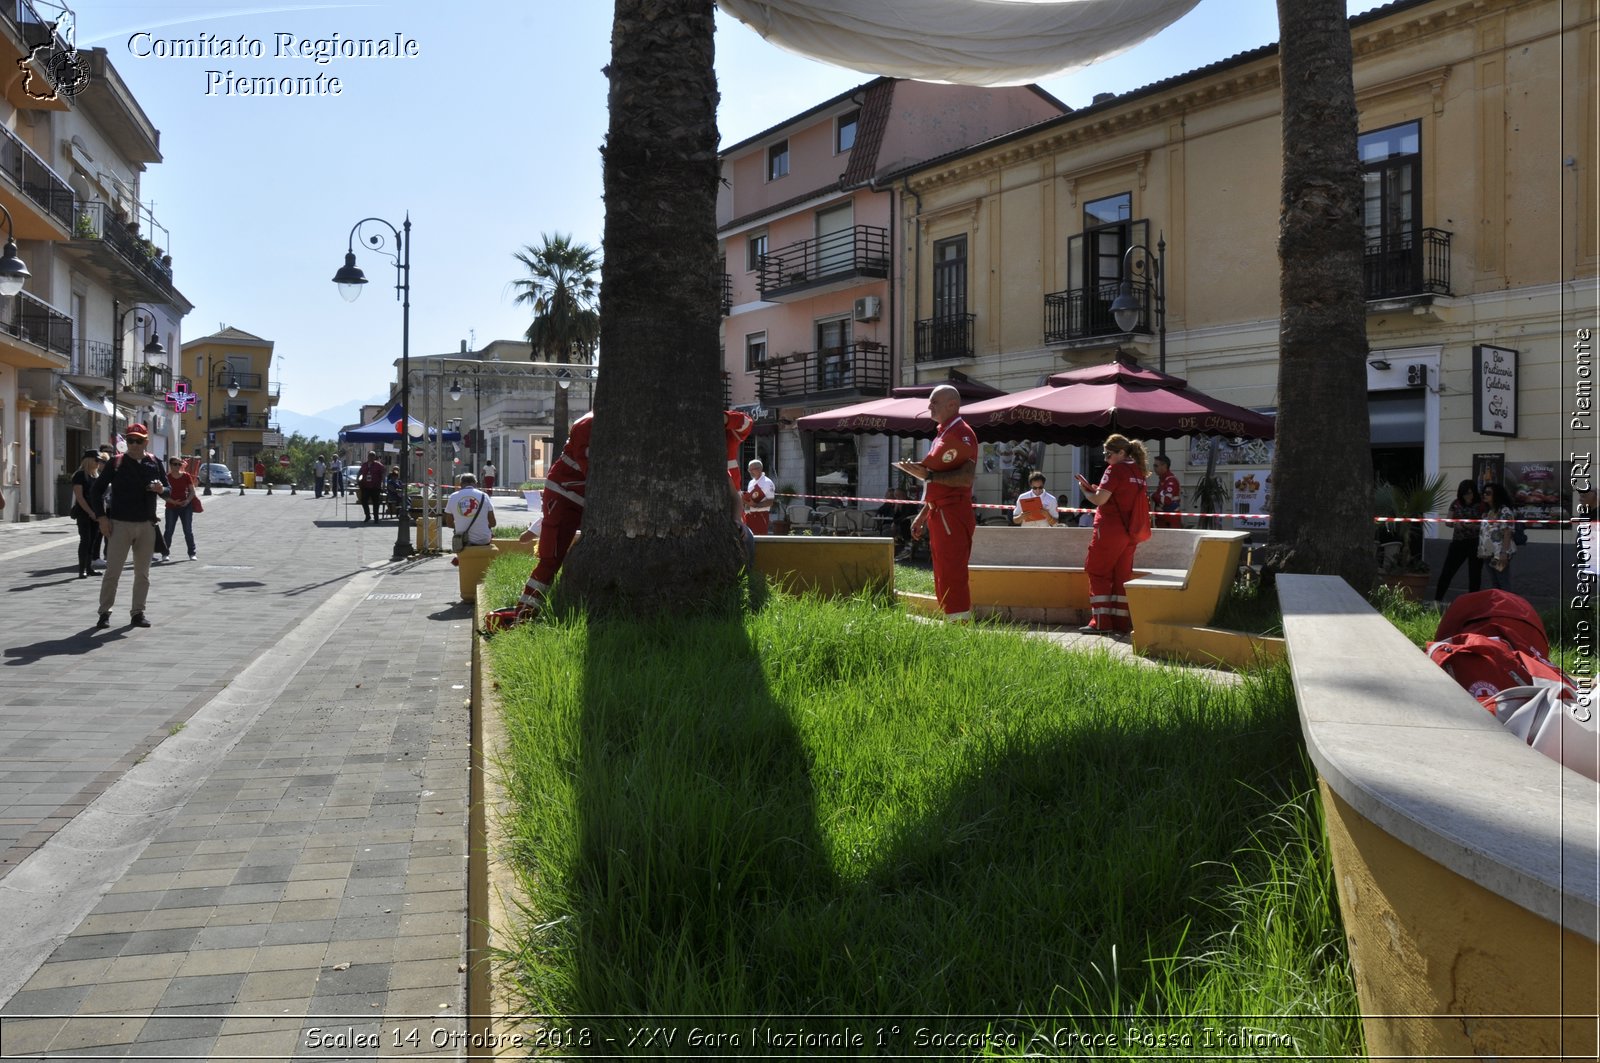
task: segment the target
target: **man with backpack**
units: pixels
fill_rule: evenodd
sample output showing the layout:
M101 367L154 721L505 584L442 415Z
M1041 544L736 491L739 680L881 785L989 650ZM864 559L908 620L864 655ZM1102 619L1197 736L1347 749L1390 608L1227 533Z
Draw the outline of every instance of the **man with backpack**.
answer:
M149 433L145 425L136 423L126 428L127 451L105 464L96 480L94 501L100 530L107 543L107 567L101 584L96 629L108 628L120 577L131 550L135 567L130 620L131 627L152 627L145 615L151 563L158 543L157 500L171 495L170 485L160 463L146 452Z

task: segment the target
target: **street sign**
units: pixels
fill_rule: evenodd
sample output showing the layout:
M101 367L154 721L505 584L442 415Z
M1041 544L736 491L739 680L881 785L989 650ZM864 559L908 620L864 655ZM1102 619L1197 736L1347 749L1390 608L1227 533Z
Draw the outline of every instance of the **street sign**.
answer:
M286 455L280 457L278 463L282 466L288 467L291 463L290 458Z

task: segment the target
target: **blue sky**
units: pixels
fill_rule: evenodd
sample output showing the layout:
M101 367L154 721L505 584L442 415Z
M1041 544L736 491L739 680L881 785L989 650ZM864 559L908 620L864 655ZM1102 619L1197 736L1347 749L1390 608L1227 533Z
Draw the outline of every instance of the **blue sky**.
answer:
M354 223L372 214L399 225L409 210L413 226L411 353L454 352L462 339L517 339L527 326L526 310L512 303L513 253L545 232L561 231L598 246L603 222L599 146L604 135L611 4L603 0L549 0L317 4L220 3L210 0L67 0L77 15L78 44L102 46L160 133L164 161L144 174L144 198L169 234L177 285L196 306L184 323L185 340L207 335L224 323L275 340L285 409L309 414L383 393L402 342L393 266L373 252L357 253L371 284L356 303L344 303L332 282ZM1203 0L1193 12L1144 45L1084 71L1040 84L1072 106L1086 105L1098 91L1122 92L1275 40L1273 0ZM735 143L871 76L811 62L768 44L734 20L719 16L718 59L723 143ZM300 38L402 38L416 42L413 58L313 60L273 55L280 32ZM209 70L245 77L338 77L341 94L291 98L224 95ZM148 41L199 38L260 39L264 57L162 58Z

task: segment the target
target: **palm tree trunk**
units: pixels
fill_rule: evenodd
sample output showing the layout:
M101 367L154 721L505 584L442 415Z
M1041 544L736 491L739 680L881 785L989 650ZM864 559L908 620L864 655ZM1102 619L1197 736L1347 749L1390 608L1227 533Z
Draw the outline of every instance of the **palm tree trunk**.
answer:
M1352 78L1352 50L1344 0L1278 0L1283 124L1282 214L1279 245L1281 318L1278 429L1273 468L1273 494L1269 566L1276 571L1337 574L1364 592L1374 581L1373 496L1365 364L1367 348L1363 281L1362 178L1356 149L1358 121Z
M601 293L601 375L596 393L587 508L582 535L564 567L563 595L576 595L593 614L625 612L631 615L681 613L732 603L741 561L741 540L733 519L721 428L716 271L715 198L718 178L713 0L616 0L610 65L609 128L604 154L605 225Z

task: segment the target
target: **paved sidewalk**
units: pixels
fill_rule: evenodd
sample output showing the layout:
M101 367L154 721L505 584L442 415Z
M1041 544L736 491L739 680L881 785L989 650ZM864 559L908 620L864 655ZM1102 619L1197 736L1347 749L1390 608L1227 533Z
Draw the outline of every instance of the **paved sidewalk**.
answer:
M155 567L147 631L124 626L133 573L124 573L112 630L92 632L98 580L75 580L75 534L67 521L5 526L0 532L0 623L19 634L0 662L0 903L0 1053L5 1058L319 1059L460 1058L464 1055L470 611L456 602L456 571L445 556L391 563L394 524L350 525L337 501L276 494L215 495L196 522L200 560Z

